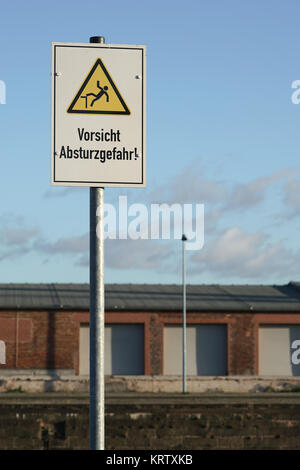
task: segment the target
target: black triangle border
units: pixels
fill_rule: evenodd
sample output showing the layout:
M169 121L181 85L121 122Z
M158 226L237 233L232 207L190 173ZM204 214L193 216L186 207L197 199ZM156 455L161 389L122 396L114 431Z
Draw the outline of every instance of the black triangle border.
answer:
M83 83L72 102L67 110L67 113L86 114L100 114L129 115L131 114L129 109L116 86L113 81L110 75L105 66L100 58L98 58ZM94 73L98 65L101 67L109 82L121 103L125 111L102 111L92 110L94 111L86 110L74 110L73 108L81 95L83 90Z

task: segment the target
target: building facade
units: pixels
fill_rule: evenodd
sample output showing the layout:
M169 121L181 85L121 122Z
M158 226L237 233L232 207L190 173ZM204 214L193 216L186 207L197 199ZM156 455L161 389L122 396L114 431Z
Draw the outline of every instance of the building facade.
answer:
M187 285L187 375L195 376L300 376L300 283L291 282L284 286L247 286ZM89 375L89 284L0 284L0 373L37 373ZM182 287L177 285L115 284L105 286L105 375L157 375L174 376L182 374Z

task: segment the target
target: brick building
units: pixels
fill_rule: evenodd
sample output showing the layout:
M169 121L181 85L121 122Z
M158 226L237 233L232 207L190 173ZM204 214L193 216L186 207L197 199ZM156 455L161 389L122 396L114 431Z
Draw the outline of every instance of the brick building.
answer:
M286 285L275 286L235 285L187 285L187 374L194 376L258 375L265 376L300 376L300 308L300 283L291 282ZM0 284L0 373L22 373L26 372L88 375L89 354L89 284ZM105 287L105 374L110 375L180 375L182 371L182 288L176 285L114 284Z

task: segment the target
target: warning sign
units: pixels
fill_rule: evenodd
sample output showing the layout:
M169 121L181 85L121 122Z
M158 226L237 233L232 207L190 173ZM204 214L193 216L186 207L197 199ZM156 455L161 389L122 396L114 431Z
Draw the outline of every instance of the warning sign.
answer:
M103 187L146 187L146 128L145 124L146 112L146 47L142 45L130 45L91 43L52 43L52 114L51 179L52 185Z
M120 92L117 87L105 66L102 60L98 58L87 76L73 100L67 111L68 113L91 114L105 114L130 115L130 111Z

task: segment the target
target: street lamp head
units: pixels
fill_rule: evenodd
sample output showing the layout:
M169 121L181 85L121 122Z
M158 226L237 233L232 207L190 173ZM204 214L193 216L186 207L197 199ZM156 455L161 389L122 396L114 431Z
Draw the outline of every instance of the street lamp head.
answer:
M186 241L187 239L187 238L184 233L182 236L182 241Z

